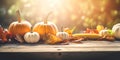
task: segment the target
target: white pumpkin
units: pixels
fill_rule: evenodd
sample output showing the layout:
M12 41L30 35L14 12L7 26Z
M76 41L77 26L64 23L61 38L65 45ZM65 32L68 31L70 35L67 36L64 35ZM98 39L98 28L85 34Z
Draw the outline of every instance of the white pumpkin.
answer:
M28 43L37 43L40 39L40 35L36 32L27 32L24 36L25 41Z
M59 32L55 35L58 37L62 39L63 40L68 39L69 38L69 34L66 32Z
M115 25L114 25L112 29L113 33L114 31L114 36L119 39L120 39L120 23L119 23Z
M111 34L112 33L108 30L102 30L98 33L102 36L110 36Z

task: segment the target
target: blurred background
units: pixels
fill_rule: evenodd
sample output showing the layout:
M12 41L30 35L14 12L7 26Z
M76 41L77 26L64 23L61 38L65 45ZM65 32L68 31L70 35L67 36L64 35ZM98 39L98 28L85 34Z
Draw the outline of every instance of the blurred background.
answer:
M30 22L33 25L39 22L43 21L43 20L47 15L48 13L52 11L52 14L49 16L48 21L50 21L54 23L59 27L57 28L61 28L61 26L70 28L77 27L75 31L75 32L79 32L81 30L85 30L87 28L94 28L99 24L109 28L112 28L113 25L120 22L120 0L0 0L0 25L1 25L6 28L8 28L9 24L12 22L17 20L16 15L16 10L20 9L22 13L22 17L26 20Z

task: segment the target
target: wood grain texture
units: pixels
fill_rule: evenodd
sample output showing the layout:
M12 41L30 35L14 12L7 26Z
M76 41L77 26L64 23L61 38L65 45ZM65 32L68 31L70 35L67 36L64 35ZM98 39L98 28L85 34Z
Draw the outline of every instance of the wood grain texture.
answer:
M94 52L98 51L96 52L103 51L120 51L120 41L108 42L110 41L82 41L82 43L81 44L71 43L68 45L47 45L43 44L45 45L41 44L5 44L0 46L0 52Z

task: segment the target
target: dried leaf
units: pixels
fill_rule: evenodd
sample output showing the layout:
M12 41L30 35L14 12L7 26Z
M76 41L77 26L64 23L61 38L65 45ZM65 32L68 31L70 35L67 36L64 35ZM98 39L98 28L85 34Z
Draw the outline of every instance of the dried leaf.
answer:
M83 43L81 41L85 40L83 39L85 38L80 38L80 39L72 41L72 43Z
M50 44L56 44L61 42L62 40L54 35L50 34L49 37L48 41L47 39L45 43Z
M19 34L16 34L16 40L20 42L21 43L25 42L24 41L23 37Z

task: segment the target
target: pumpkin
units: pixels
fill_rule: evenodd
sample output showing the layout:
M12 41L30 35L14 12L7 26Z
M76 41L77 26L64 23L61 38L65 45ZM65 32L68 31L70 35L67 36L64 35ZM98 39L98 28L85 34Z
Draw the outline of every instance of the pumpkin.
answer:
M33 31L36 32L38 32L40 35L42 40L46 40L47 39L43 39L48 37L45 37L49 34L57 35L55 34L59 31L58 30L57 26L53 23L52 22L48 22L47 19L48 18L49 14L48 15L46 18L45 20L44 18L44 22L42 22L35 24L34 28L33 26Z
M31 28L32 25L28 22L26 21L20 21L22 20L20 14L19 10L16 12L17 14L18 21L16 22L12 22L9 27L10 34L11 33L14 35L18 34L23 35L27 32L29 32Z
M69 34L66 32L59 32L55 35L58 37L62 39L63 40L65 40L69 38Z
M62 32L59 32L55 35L58 37L63 40L65 40L69 38L69 33L65 32L64 31L63 26L61 29Z
M40 39L40 37L38 33L36 32L27 32L24 36L24 40L28 43L37 43Z
M119 39L120 39L120 23L119 23L115 25L114 25L112 29L113 32L115 37Z

